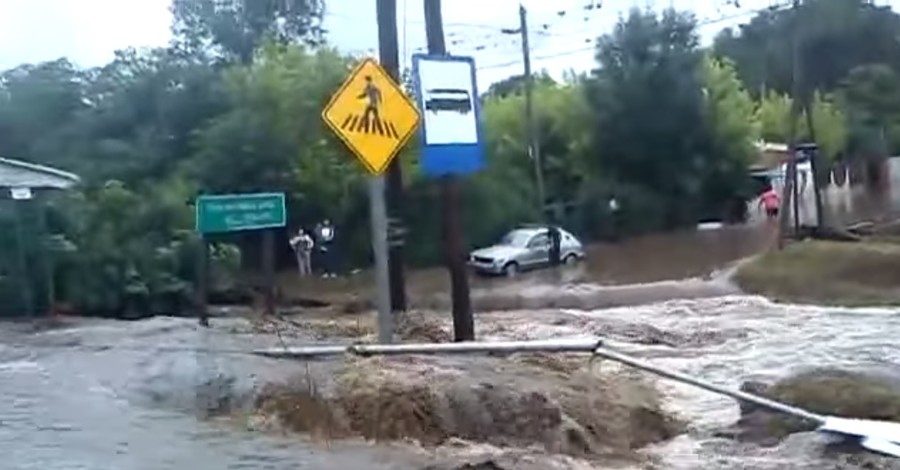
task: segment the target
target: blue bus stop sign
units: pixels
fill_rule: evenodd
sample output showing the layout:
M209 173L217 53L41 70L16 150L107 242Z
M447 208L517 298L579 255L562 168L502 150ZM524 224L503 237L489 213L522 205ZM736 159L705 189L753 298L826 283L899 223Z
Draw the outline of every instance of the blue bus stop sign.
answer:
M436 177L451 174L469 174L480 170L484 165L480 111L474 61L471 57L466 57L414 54L413 59L415 93L423 120L420 128L422 144L421 169L426 175Z

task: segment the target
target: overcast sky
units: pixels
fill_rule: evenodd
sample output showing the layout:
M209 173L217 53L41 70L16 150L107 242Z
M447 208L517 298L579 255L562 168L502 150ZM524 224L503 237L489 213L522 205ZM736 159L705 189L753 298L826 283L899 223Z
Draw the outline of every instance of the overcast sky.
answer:
M36 62L65 57L82 66L96 66L110 60L114 50L127 47L160 46L169 39L169 0L0 0L0 69L6 69L25 62ZM782 4L785 0L740 0L740 7L726 6L724 0L523 0L529 12L529 25L532 30L532 51L535 70L545 69L557 77L569 69L584 71L592 67L591 42L597 35L608 32L620 15L635 6L658 8L673 6L694 11L701 22L701 36L707 41L722 28L747 21L757 9ZM479 68L479 83L482 88L490 83L521 71L521 45L516 36L501 34L501 28L517 28L519 0L443 0L443 10L448 49L453 54L474 56ZM375 0L327 0L328 10L325 25L331 42L346 51L361 54L373 54L377 49L377 31L375 21ZM425 45L422 0L397 0L401 63L408 64L410 55ZM602 3L602 8L589 10L584 6ZM893 3L900 0L882 0L878 3Z

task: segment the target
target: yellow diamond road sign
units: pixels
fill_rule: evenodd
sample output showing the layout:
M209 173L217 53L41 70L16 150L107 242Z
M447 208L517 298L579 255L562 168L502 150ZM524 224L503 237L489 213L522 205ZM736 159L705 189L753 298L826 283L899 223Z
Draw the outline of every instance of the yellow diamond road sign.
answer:
M371 174L379 174L383 172L396 154L410 138L418 126L420 119L418 110L396 82L373 59L366 59L358 66L333 96L321 115L328 125L358 157Z

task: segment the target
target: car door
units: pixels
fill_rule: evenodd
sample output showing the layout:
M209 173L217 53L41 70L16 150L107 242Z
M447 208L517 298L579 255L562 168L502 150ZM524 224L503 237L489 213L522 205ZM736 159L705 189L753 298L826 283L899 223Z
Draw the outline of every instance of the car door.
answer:
M549 263L550 249L550 238L547 232L542 232L535 235L531 238L526 246L526 254L527 260L523 263L529 266L536 266Z

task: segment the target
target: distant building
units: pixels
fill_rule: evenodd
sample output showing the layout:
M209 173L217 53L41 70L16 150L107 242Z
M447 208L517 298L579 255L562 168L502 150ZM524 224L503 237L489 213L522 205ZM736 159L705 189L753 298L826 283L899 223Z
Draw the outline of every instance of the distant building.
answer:
M775 169L787 160L788 152L789 148L787 144L779 143L772 143L761 141L756 143L756 147L758 151L757 157L750 167L751 172L766 171Z

